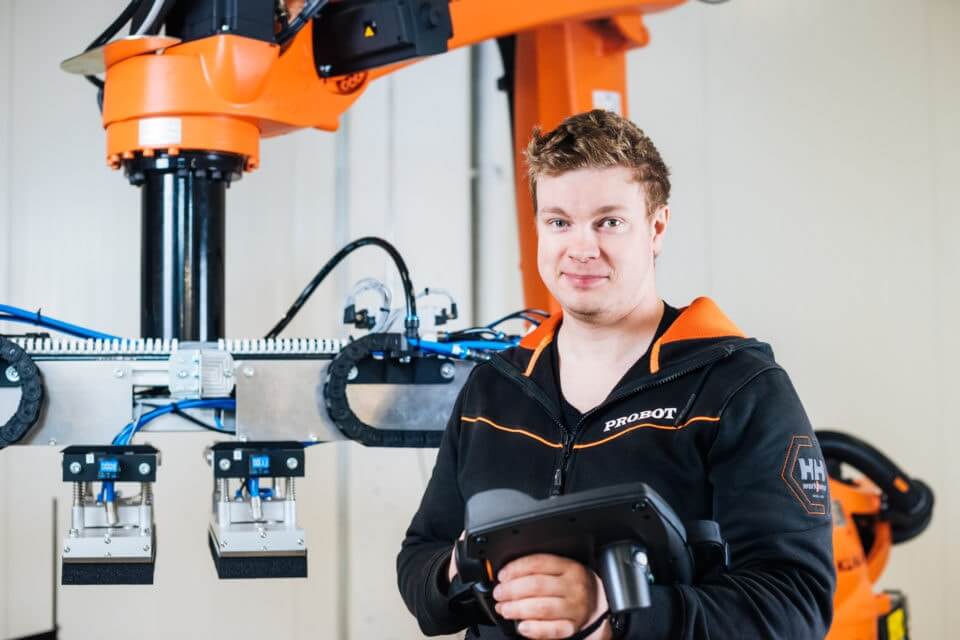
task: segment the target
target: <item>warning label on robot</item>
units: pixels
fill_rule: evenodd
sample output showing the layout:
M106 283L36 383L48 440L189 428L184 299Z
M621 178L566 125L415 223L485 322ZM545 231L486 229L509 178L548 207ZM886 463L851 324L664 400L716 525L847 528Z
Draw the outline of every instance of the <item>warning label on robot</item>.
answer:
M825 463L811 437L806 435L794 435L789 444L781 472L781 476L791 492L810 515L824 515L828 514L827 503L827 472Z

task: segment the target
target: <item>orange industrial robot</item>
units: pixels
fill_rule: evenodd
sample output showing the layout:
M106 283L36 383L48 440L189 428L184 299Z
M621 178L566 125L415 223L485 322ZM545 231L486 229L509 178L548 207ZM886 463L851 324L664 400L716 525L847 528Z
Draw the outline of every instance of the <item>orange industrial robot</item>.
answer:
M516 167L533 125L552 128L568 115L598 107L626 113L626 52L649 42L643 15L680 5L682 0L379 0L133 0L118 19L83 54L64 63L64 69L83 74L98 87L106 138L106 160L142 189L143 264L174 264L172 270L142 270L142 335L202 341L223 336L223 237L225 188L244 173L258 168L260 139L308 127L335 131L339 118L375 79L419 58L497 38L505 68L504 86L511 104ZM840 433L819 433L830 471L838 584L831 640L900 640L907 637L905 599L898 593L877 593L873 585L884 568L892 545L916 536L929 524L933 495L923 482L910 479L872 447ZM517 213L522 271L527 307L556 308L537 275L533 217L524 173L516 172ZM864 477L847 481L840 470L843 463L860 470ZM133 36L109 42L130 21Z

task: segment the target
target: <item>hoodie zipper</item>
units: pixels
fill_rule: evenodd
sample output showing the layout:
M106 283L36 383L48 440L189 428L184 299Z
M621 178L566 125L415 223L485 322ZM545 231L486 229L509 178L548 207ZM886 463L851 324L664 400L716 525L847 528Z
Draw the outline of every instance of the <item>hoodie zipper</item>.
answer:
M494 356L490 361L496 370L521 386L526 394L540 404L551 419L560 428L562 435L562 451L559 462L554 471L550 492L551 498L563 494L566 473L574 450L574 446L585 421L594 414L614 403L636 394L668 383L729 356L741 348L752 346L752 343L743 343L739 345L724 345L703 358L698 359L688 366L661 378L628 388L613 395L600 404L584 413L572 433L559 419L549 398L532 380L520 374L514 367L498 356Z
M498 356L494 356L489 361L497 371L520 386L526 395L534 400L540 405L551 420L559 428L561 435L562 452L560 462L555 468L549 496L561 495L563 484L563 467L567 457L566 452L572 445L575 438L563 421L558 417L559 413L551 400L538 385L527 377L523 376L510 364Z

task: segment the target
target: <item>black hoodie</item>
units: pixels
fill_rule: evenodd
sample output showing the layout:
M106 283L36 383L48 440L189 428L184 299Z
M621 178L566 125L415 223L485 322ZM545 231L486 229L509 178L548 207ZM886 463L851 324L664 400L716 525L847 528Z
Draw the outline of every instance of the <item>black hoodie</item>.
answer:
M510 487L538 498L634 481L645 481L671 505L682 521L716 519L731 550L730 570L691 586L652 585L652 607L629 614L617 636L649 640L664 638L822 638L830 626L835 578L832 553L832 532L826 470L814 433L786 373L776 364L769 345L745 337L711 300L701 297L689 305L651 346L644 367L634 367L601 404L583 415L578 425L566 424L550 352L560 316L552 317L516 347L475 368L460 394L442 440L435 468L397 559L398 581L403 599L427 635L454 633L484 620L451 610L445 591L451 547L463 529L465 501L479 491ZM467 638L503 638L494 626L478 626Z

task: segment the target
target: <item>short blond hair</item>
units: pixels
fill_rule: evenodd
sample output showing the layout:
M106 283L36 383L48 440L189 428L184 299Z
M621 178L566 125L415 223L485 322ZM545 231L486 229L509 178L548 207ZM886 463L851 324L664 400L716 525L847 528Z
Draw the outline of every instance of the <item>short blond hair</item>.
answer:
M634 170L635 180L644 188L649 216L667 203L670 191L669 170L653 143L642 130L629 120L609 111L597 109L569 117L554 129L544 134L539 127L534 128L531 140L525 152L530 187L535 213L537 209L536 182L540 175L556 176L575 169L590 168L624 167Z

